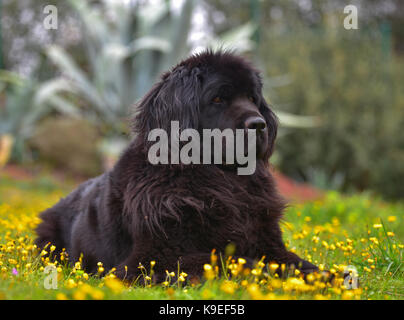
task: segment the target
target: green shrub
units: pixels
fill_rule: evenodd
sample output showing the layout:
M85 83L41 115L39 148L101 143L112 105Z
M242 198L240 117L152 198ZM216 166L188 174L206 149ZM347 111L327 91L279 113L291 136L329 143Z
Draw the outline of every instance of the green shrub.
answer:
M402 87L404 80L404 65L386 50L386 38L378 29L345 31L342 27L314 30L306 28L278 34L267 32L263 41L262 56L268 62L266 72L270 76L288 75L291 80L290 84L280 87L271 95L278 109L301 115L319 115L323 124L317 128L290 131L280 137L277 144L277 158L282 171L297 178L311 182L319 185L343 190L358 189L373 189L388 197L402 197L404 193L404 136L401 131L404 126L404 91Z
M56 117L58 118L48 118L42 122L31 141L31 145L38 151L40 160L52 167L64 170L71 173L87 176L92 176L98 174L102 171L101 160L97 148L97 142L100 138L96 129L86 121L68 118Z

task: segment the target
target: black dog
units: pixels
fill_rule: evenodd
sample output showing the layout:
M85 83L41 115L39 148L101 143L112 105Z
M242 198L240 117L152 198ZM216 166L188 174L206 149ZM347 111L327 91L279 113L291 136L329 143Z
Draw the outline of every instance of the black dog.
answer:
M156 260L155 271L158 279L164 279L165 270L176 270L179 261L181 270L193 276L201 276L204 263L209 263L212 249L222 253L230 242L236 247L235 257L244 257L250 267L256 259L266 256L266 262L273 261L297 267L305 274L316 271L317 267L285 249L279 224L285 204L276 190L274 180L269 171L269 158L272 153L277 130L277 119L262 96L262 82L258 72L243 59L228 52L214 52L208 51L187 59L162 76L160 80L143 99L138 106L133 125L135 137L112 170L84 183L53 207L41 213L42 223L38 226L36 243L41 249L50 242L57 247L56 254L64 247L74 262L83 254L83 266L89 272L97 272L97 262L102 261L106 270L116 266L118 277L132 278L139 275L139 262L148 267L150 261ZM189 164L151 165L147 156L151 143L147 137L152 129L161 128L170 133L170 123L174 120L179 121L180 128L209 129L255 129L257 133L257 160L255 174L238 176L234 166L207 164Z

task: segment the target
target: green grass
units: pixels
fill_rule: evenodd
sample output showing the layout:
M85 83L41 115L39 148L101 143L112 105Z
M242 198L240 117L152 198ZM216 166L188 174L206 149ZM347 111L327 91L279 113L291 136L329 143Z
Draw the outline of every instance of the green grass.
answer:
M345 290L341 284L342 278L332 285L317 281L311 284L304 283L298 276L280 280L274 276L271 267L259 265L253 270L242 270L242 265L228 260L226 264L227 268L238 268L231 279L217 278L213 268L213 272L206 271L206 277L211 279L194 285L186 281L167 281L166 285L145 284L140 280L132 285L124 284L113 277L113 271L105 277L85 274L79 265L74 266L60 265L58 272L58 290L48 290L44 289L44 267L51 262L39 257L32 244L34 237L33 229L39 221L37 216L39 212L51 206L75 187L72 183L58 183L48 177L22 181L18 181L0 173L0 299L280 299L404 299L403 239L404 235L404 205L400 203L387 203L369 194L361 194L345 196L335 192L328 192L322 200L291 205L285 213L285 220L282 224L285 241L289 249L318 265L339 275L346 265L355 266L359 274L360 290ZM168 270L178 274L178 270Z

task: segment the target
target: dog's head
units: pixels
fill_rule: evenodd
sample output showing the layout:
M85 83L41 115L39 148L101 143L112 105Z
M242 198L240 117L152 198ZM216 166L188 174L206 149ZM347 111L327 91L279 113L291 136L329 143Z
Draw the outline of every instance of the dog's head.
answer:
M178 121L181 130L190 128L197 129L200 133L204 129L245 129L251 129L256 131L257 155L259 159L267 160L272 153L277 131L277 119L262 95L262 81L258 71L242 58L229 52L215 52L209 51L192 56L181 62L170 71L162 75L161 79L142 100L138 106L138 112L134 121L134 131L145 140L152 129L161 128L170 133L171 121Z

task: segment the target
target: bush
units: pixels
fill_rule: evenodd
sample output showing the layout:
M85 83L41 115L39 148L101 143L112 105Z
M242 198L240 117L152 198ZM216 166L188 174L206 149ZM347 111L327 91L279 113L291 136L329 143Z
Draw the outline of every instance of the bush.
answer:
M342 190L357 189L373 189L388 197L402 197L404 193L404 165L404 135L400 132L404 126L404 92L401 87L404 80L403 63L392 57L388 45L388 39L378 30L359 30L347 31L338 27L319 30L300 29L276 35L273 31L266 33L262 55L268 63L266 72L270 76L288 75L292 78L290 84L277 88L272 95L276 108L297 114L321 116L322 125L317 128L290 131L279 138L277 145L277 158L282 171L296 178L325 187L338 188Z
M58 117L60 118L49 118L44 120L31 141L32 146L38 150L40 160L53 167L65 170L71 173L87 176L92 176L100 173L102 169L100 156L97 150L97 145L96 141L99 140L99 135L96 129L87 122L83 120L78 120Z

